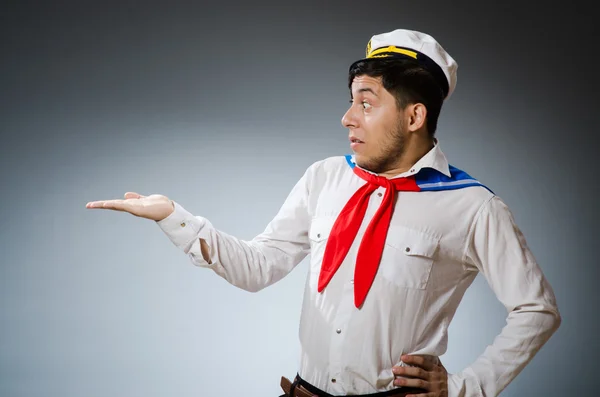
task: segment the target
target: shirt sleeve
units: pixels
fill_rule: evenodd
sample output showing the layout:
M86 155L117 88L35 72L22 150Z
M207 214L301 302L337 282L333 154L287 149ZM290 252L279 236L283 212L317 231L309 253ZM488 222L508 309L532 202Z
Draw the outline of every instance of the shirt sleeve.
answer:
M508 313L506 325L495 339L473 363L458 374L448 375L449 397L488 397L497 396L522 370L559 327L561 320L554 293L527 244L523 234L516 224L513 215L505 203L496 196L492 196L481 208L471 228L465 251L465 265L471 270L480 271L501 303L505 306Z
M193 215L176 202L174 212L166 218L156 223L174 244L186 254L194 265L211 269L230 283L242 289L252 292L258 291L280 280L307 256L310 248L308 233L310 218L308 214L308 190L311 168L309 168L293 188L276 215L263 232L249 241L239 239L215 228L207 218ZM209 250L209 261L204 260L201 250L200 238L207 243Z

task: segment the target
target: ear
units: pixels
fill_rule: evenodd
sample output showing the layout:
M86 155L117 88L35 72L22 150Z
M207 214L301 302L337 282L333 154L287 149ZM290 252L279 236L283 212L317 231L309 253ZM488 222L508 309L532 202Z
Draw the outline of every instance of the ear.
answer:
M407 106L408 127L409 131L413 132L418 131L426 127L426 123L427 111L426 107L421 103L416 103L411 105Z

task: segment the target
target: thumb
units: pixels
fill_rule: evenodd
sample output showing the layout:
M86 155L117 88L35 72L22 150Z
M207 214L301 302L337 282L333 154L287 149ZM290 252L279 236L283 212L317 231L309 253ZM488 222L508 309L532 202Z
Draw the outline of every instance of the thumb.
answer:
M126 192L124 196L125 199L135 199L144 198L145 196L139 194L134 192Z

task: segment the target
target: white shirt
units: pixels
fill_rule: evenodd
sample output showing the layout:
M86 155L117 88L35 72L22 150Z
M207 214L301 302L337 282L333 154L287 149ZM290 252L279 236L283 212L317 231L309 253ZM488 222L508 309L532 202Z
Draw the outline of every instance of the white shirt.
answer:
M394 389L392 366L405 365L399 358L404 354L426 354L440 356L446 352L448 326L465 292L479 272L486 278L498 299L508 310L507 324L500 334L476 361L459 373L449 375L449 397L497 396L523 368L560 325L560 317L553 292L530 250L509 209L502 200L484 187L476 186L453 190L420 192L398 192L397 199L379 269L366 300L359 310L354 305L353 280L355 256L365 229L380 204L385 188L379 188L371 196L363 223L346 258L323 292L316 292L322 258L330 230L338 214L348 200L365 182L353 172L344 156L326 158L311 165L292 190L277 214L262 233L250 241L245 241L215 229L206 218L192 215L176 202L174 212L158 224L176 246L180 247L197 266L211 269L230 283L245 290L257 291L279 281L310 253L310 269L306 281L300 323L301 353L298 374L313 385L333 395L364 394ZM449 176L449 164L437 144L407 172L396 177L418 173L424 167L433 168ZM204 260L200 250L199 238L205 240L210 248L211 265Z

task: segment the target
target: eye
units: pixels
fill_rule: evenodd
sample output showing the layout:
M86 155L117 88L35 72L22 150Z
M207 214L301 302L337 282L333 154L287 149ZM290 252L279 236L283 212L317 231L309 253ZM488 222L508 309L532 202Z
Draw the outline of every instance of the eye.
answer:
M367 102L363 101L362 103L364 110L367 110L371 108L372 106Z

